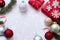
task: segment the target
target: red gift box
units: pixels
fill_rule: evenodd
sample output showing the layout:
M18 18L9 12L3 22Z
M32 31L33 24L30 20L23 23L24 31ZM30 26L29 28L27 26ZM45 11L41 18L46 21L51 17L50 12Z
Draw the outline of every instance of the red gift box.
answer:
M31 6L37 10L41 7L40 6L44 3L44 0L29 0L28 2Z
M60 18L60 0L50 0L45 4L43 5L42 10L46 16L50 17L53 21L58 21Z

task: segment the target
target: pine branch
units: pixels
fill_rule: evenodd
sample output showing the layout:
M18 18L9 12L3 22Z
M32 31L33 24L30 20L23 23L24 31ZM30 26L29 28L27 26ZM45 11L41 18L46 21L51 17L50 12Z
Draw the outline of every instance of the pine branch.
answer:
M60 25L60 18L59 21L56 22Z
M60 40L60 35L57 34L53 32L53 34L56 39L56 40Z
M15 3L16 3L16 0L11 0L11 2L5 7L1 9L0 14L5 14L5 13L10 11Z

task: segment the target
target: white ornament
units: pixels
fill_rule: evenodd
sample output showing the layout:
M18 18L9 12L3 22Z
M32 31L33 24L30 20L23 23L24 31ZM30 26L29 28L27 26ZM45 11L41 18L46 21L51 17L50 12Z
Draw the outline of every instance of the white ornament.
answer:
M22 12L26 12L27 10L27 5L23 0L19 7L20 11Z
M51 25L53 21L52 20L51 18L47 17L44 22L45 22L46 25L49 26Z
M46 9L47 9L49 12L52 8L49 4Z
M43 38L41 36L37 35L36 35L33 40L43 40Z
M57 0L53 1L52 7L53 5L55 9L57 7L59 6L59 2Z
M59 18L60 16L60 12L59 14L58 10L54 10L52 14L53 17L55 18Z
M0 36L3 36L4 35L5 27L4 26L0 26Z
M55 24L52 24L50 29L52 29L50 30L56 33L58 33L60 29L59 25L57 23L53 23Z

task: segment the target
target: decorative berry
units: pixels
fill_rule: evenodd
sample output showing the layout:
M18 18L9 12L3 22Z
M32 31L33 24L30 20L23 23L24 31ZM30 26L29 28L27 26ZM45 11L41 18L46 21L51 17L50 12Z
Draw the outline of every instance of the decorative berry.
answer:
M5 30L4 34L6 38L11 38L13 35L13 31L10 29L6 29L8 30Z

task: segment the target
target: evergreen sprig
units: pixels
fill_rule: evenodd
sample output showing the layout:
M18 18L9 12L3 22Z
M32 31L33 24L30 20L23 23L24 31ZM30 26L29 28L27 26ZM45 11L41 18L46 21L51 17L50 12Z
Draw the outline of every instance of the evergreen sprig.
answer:
M16 0L11 0L9 4L5 7L3 7L0 11L0 15L2 14L6 14L5 13L10 11L15 3L16 3Z
M56 40L60 40L60 35L57 34L53 32L53 34Z

